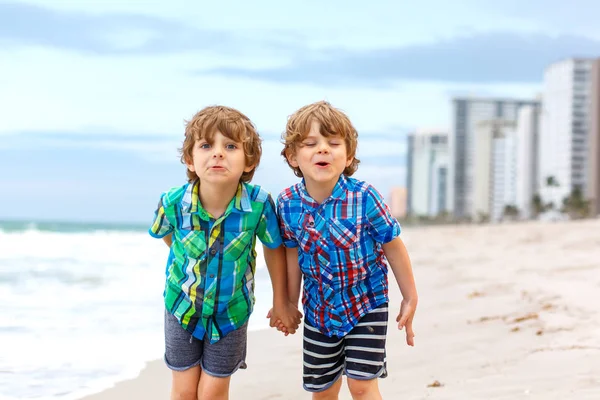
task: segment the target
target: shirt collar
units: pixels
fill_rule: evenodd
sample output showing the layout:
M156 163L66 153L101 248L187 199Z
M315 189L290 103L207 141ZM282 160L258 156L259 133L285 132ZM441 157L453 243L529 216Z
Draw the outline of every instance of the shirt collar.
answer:
M182 212L198 212L199 202L199 180L195 180L195 181L187 184L183 197L181 201L181 206Z
M201 206L199 196L200 180L195 181L187 184L184 195L181 201L182 212L196 213L201 211ZM227 208L241 212L252 212L252 207L249 194L246 185L239 182L237 190L232 202Z
M234 202L233 207L240 212L252 212L252 207L249 194L245 183L239 183L236 193L233 200Z
M342 174L333 189L332 194L322 203L325 203L331 200L343 200L347 197L348 182L347 178ZM301 180L299 194L302 201L306 204L312 207L318 207L319 205L308 193L306 189L305 180L303 179Z
M343 200L346 198L348 187L348 181L346 177L342 174L339 179L334 188L330 197L332 199L338 199Z

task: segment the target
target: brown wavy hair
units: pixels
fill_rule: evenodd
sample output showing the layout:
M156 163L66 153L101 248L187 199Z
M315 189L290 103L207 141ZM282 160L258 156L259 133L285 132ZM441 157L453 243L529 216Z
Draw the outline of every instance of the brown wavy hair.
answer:
M193 149L198 140L203 139L212 144L214 136L217 131L228 138L237 142L242 143L245 159L246 166L255 166L251 171L243 173L240 179L241 182L250 182L253 177L255 171L259 164L262 152L261 139L254 125L247 116L235 109L223 106L209 106L199 111L188 121L186 121L185 136L182 147L180 150L180 160L185 165L187 160L191 162ZM197 180L197 175L188 169L186 170L189 183Z
M287 123L285 132L281 135L284 148L281 153L290 167L298 177L303 177L301 170L297 167L293 167L286 156L294 154L304 138L308 135L311 125L314 120L318 121L320 125L320 132L324 137L335 136L340 136L345 142L348 157L353 159L352 163L344 169L343 174L349 177L357 171L360 160L355 157L358 143L358 133L345 113L325 101L320 101L308 105L301 108L289 117Z

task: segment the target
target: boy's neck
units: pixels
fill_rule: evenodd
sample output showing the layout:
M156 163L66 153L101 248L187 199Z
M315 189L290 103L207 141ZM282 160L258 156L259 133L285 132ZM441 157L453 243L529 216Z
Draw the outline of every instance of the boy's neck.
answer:
M235 195L239 183L223 185L211 185L206 183L200 182L199 189L199 195L202 208L212 215L216 219L217 219L224 214L229 204Z
M335 187L337 180L330 182L316 182L310 181L305 179L305 184L306 190L311 198L317 202L317 203L322 204L325 200L331 196Z

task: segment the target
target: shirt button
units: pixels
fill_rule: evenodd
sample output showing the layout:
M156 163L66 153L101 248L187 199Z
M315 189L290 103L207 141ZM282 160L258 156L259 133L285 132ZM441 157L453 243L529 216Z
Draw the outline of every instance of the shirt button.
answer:
M214 274L210 274L209 276L210 278L214 278L215 275Z
M211 299L212 297L213 296L209 294L205 296L207 300L208 299Z
M211 249L210 252L211 255L215 255L216 253L216 249Z
M312 221L311 221L307 224L311 227L315 226L314 225L314 222Z

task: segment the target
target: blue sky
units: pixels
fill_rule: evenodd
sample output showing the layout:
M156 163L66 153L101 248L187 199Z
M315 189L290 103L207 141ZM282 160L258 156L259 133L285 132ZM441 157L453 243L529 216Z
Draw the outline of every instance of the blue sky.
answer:
M274 1L251 2L141 1L114 2L75 0L0 1L0 192L0 218L17 218L139 222L150 221L160 192L184 182L185 174L176 151L183 136L183 121L205 105L224 104L239 108L255 122L264 139L264 156L254 181L275 193L297 180L280 157L279 137L288 115L301 106L324 98L347 112L360 132L359 157L363 160L356 177L370 181L386 196L392 186L405 184L406 134L417 127L449 128L451 97L458 95L533 97L540 91L544 68L551 62L571 56L600 56L600 2L589 0L547 0L513 1L469 0L377 1L288 2Z

